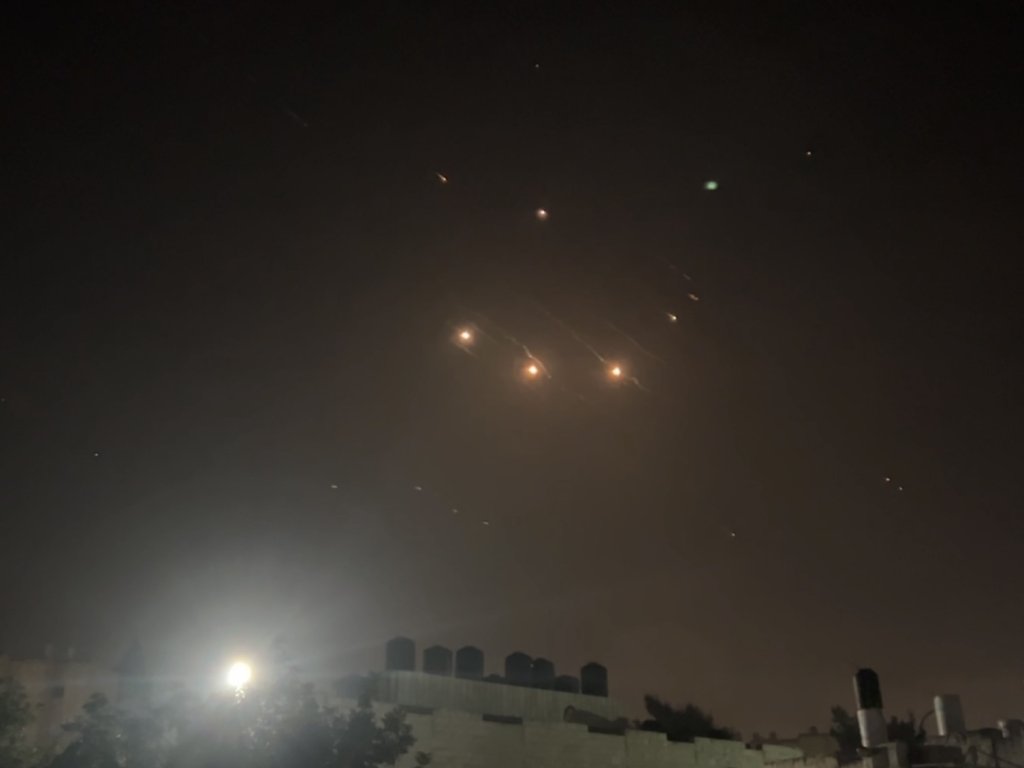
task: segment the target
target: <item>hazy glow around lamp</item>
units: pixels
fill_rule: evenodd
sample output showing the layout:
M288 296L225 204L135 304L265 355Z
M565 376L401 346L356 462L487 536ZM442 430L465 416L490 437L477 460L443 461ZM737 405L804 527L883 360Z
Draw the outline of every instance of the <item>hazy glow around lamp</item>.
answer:
M250 665L243 661L235 661L229 668L226 675L226 680L229 685L237 690L245 688L252 679L252 669Z

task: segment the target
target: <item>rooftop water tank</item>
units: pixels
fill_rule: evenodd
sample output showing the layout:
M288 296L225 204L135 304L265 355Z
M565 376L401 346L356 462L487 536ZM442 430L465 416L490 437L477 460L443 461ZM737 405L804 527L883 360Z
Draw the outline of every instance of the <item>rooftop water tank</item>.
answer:
M533 660L532 671L532 684L534 688L549 689L554 689L555 673L555 668L552 661L542 658L538 658Z
M883 709L883 704L879 678L876 672L868 667L857 670L854 679L855 695L858 709Z
M945 695L935 695L934 700L934 709L938 733L941 737L953 734L966 732L965 720L959 695L951 694Z
M428 648L423 651L423 672L431 674L445 676L451 676L453 669L453 655L451 650L445 647L439 645L435 645Z
M530 686L532 683L532 660L530 656L522 652L517 651L506 656L505 663L505 678L507 683L511 685L524 686Z
M465 646L456 650L455 659L455 676L460 678L478 680L482 679L484 675L484 656L481 650L472 646Z
M591 662L583 666L580 673L581 687L581 693L589 695L608 697L608 678L607 669L602 665L595 662Z
M385 668L389 671L415 671L415 644L413 640L403 637L395 637L386 643L386 659Z

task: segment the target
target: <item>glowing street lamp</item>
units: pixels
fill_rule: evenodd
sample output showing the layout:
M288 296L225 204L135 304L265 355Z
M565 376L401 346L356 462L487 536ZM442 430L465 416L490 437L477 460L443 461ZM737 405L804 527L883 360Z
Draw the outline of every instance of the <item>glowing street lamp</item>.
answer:
M226 675L226 683L237 691L241 691L248 685L251 680L253 675L252 668L247 662L239 660L233 663L229 668Z

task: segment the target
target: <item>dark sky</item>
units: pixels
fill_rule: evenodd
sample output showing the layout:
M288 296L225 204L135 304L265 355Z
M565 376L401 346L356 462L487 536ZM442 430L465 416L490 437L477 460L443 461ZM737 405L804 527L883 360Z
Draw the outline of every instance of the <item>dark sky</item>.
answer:
M139 637L155 673L200 679L237 651L258 655L282 634L311 669L379 667L378 646L390 635L484 647L491 671L515 648L554 659L563 672L593 658L609 665L613 692L637 713L644 691L700 704L745 732L825 726L830 704L852 705L850 674L860 664L878 668L890 709L925 711L934 692L961 692L972 726L1024 712L1021 435L1022 74L1022 13L1017 3L592 3L588 5L378 2L370 6L238 3L105 5L101 10L34 11L13 23L4 53L0 406L0 649L37 655L48 640L106 659ZM551 377L522 381L525 348ZM470 355L451 342L463 324L477 333ZM602 361L624 365L627 381L610 384Z

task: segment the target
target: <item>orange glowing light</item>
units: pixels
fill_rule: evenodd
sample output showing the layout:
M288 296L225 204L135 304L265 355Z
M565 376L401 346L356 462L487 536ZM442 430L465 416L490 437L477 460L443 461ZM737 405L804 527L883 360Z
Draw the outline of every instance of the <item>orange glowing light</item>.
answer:
M614 365L609 369L609 373L611 377L617 379L623 377L623 369L618 365Z
M540 369L538 365L534 364L529 364L526 368L527 375L531 377L535 377L539 375Z

